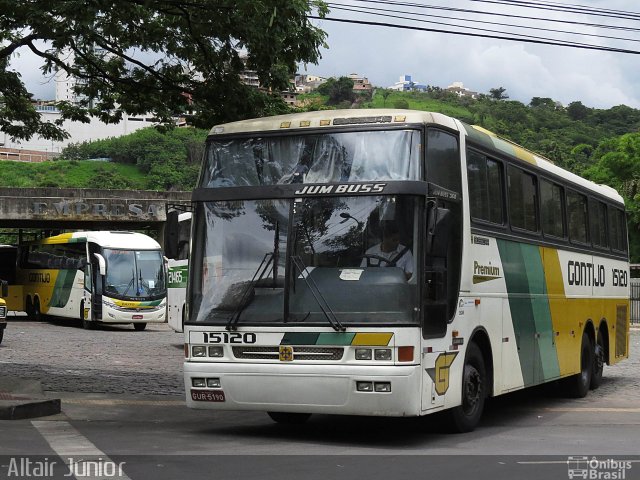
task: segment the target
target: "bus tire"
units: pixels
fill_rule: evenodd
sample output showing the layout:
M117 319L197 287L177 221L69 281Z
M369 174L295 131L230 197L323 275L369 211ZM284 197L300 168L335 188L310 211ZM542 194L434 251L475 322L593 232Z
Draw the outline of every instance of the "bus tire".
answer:
M581 353L580 357L581 361L581 372L570 377L565 380L565 388L567 396L574 398L582 398L586 396L589 390L593 371L594 359L594 349L590 338L586 331L582 334Z
M90 319L86 319L85 317L84 308L84 301L81 301L80 308L80 319L83 329L87 330L91 330L93 329L95 325Z
M0 330L0 344L2 343L4 332L4 330L6 329L2 328Z
M25 302L25 311L29 319L32 320L34 315L33 310L33 305L32 300L30 296L27 296Z
M33 320L38 322L42 321L42 315L40 307L40 302L38 297L37 296L34 300L33 309Z
M304 423L310 418L311 414L305 413L276 412L267 412L268 416L275 422L280 424L295 425L299 425Z
M144 331L147 325L146 323L134 323L133 326L135 331Z
M605 348L603 335L598 331L597 338L595 348L593 354L593 363L590 386L590 389L595 390L600 386L602 382L605 359Z
M463 433L473 431L479 423L483 412L486 397L487 387L487 376L485 364L481 350L476 343L470 343L467 350L463 370L461 405L455 407L450 410L450 416L452 431L459 433Z

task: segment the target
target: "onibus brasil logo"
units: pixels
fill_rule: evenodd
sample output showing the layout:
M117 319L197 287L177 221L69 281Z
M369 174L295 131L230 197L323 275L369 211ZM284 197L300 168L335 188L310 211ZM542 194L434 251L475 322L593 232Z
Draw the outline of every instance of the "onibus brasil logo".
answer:
M626 480L626 472L632 468L631 461L626 460L608 459L601 460L594 456L590 458L587 456L569 456L567 462L569 479L579 478L587 480L595 479L602 480Z

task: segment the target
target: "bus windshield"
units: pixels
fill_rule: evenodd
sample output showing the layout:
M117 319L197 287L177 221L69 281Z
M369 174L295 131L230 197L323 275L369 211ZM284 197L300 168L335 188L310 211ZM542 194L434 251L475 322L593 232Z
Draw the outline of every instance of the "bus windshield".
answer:
M419 248L417 215L421 198L410 196L356 196L350 197L325 197L290 200L220 201L200 204L195 214L195 236L203 241L194 242L192 262L203 267L194 269L190 285L191 304L190 321L218 324L232 321L244 324L267 323L331 323L335 320L344 325L367 324L416 324L418 307L417 266L412 254Z
M335 133L257 137L209 142L200 187L251 186L298 183L350 182L390 180L418 180L420 175L420 160L421 134L419 130L378 130Z
M103 253L106 264L106 270L104 294L116 298L141 298L156 299L162 297L166 294L166 287L162 254L157 250L138 250L110 249L104 248Z

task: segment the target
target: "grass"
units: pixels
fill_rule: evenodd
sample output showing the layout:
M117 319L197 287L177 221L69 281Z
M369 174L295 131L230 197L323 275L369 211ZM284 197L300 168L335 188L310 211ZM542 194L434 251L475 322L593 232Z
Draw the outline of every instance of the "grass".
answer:
M401 100L408 101L409 109L436 112L458 118L468 118L472 117L472 113L465 107L430 98L425 94L417 92L401 92L393 91L385 100L380 92L373 95L372 100L366 104L372 108L395 108L395 103Z
M0 187L20 187L24 188L37 187L82 188L126 188L147 189L147 180L145 175L137 166L107 162L85 161L51 161L39 163L33 163L10 161L1 161L2 175L0 175Z

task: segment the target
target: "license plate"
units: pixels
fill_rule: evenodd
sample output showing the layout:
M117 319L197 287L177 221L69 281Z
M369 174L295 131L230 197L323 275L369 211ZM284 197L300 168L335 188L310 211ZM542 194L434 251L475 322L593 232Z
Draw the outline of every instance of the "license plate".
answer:
M191 389L191 397L193 401L223 402L225 402L225 393L221 390L195 390Z
M133 314L132 319L136 320L137 319L143 319L143 315L134 315Z

